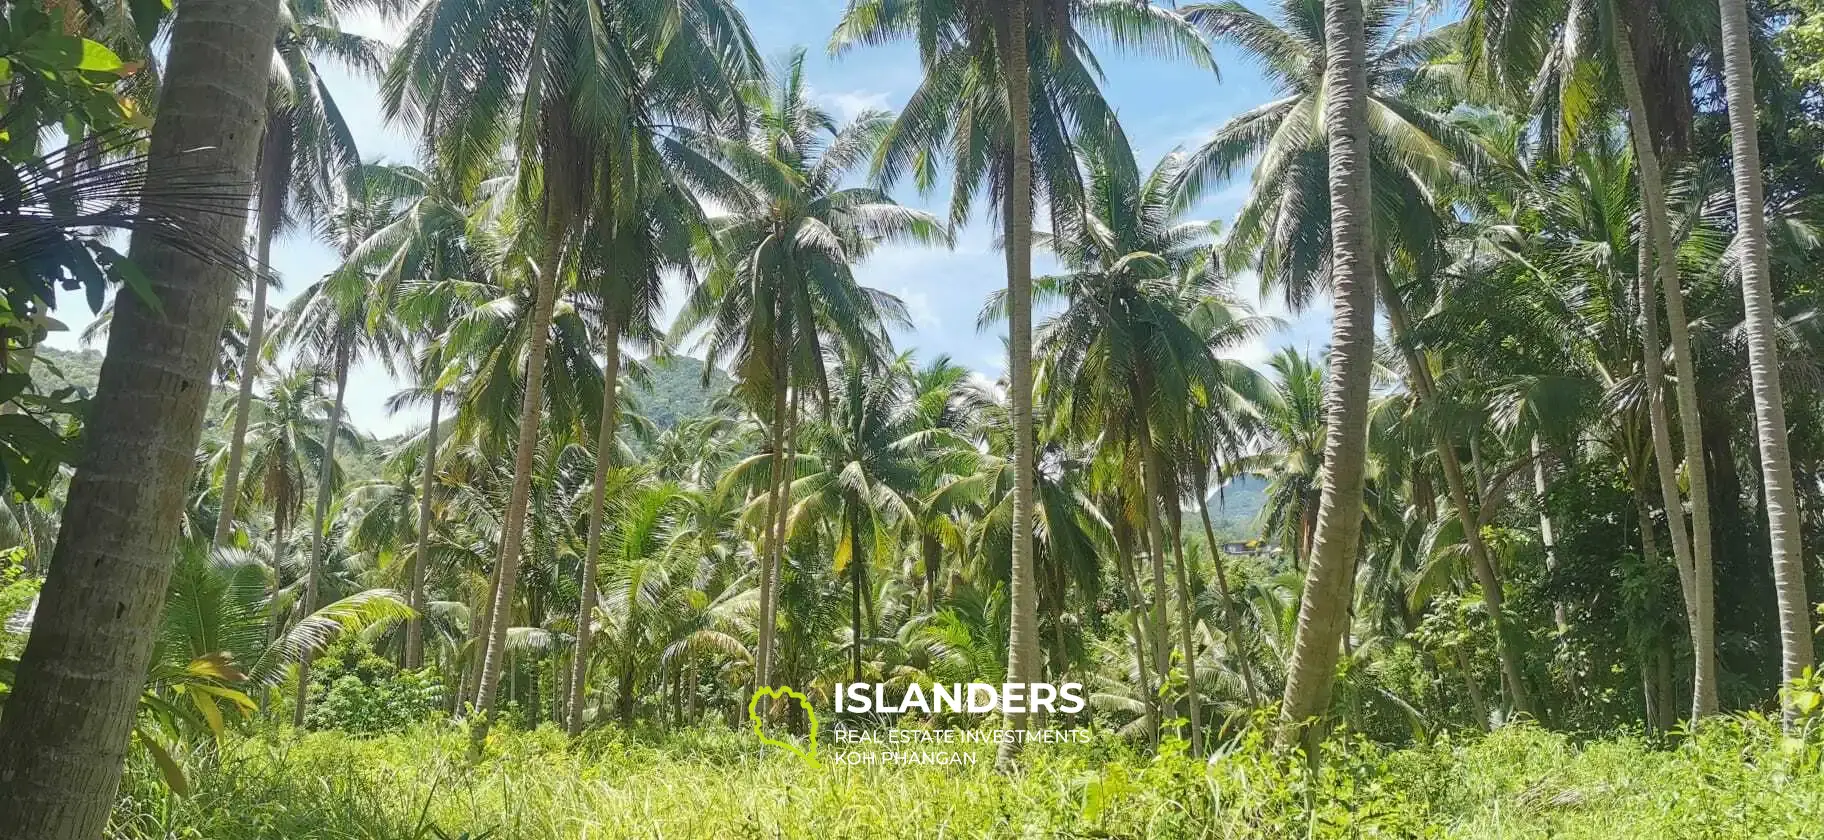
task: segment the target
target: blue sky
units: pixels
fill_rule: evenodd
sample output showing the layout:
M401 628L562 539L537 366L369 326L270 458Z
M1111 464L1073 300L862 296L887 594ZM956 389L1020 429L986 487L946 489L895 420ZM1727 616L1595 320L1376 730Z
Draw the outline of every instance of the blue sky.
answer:
M985 294L1004 284L1004 258L993 248L994 230L979 220L959 232L954 250L890 247L879 250L857 270L861 282L899 296L906 304L915 328L894 336L901 349L915 349L920 359L942 354L992 377L1002 374L1004 334L980 334L974 324ZM1124 56L1106 44L1097 46L1107 76L1105 92L1116 108L1144 166L1176 147L1195 147L1232 115L1266 102L1274 92L1249 62L1227 47L1217 48L1221 78L1187 64ZM860 49L831 60L825 46L847 0L740 0L760 50L771 61L799 46L808 48L807 73L817 100L840 119L868 109L897 109L914 89L920 76L914 51L906 45ZM329 88L351 122L364 156L397 162L416 160L410 134L384 123L372 82L323 66ZM349 410L352 423L367 433L388 437L424 422L414 414L389 415L382 404L399 386L376 365L366 364L350 379ZM279 306L334 265L334 251L304 235L290 235L275 245L274 261L285 286L272 295ZM1285 328L1236 354L1251 363L1288 344L1307 351L1321 350L1328 342L1328 307L1324 304L1294 316L1275 303L1263 302L1260 311L1285 317ZM1223 220L1232 215L1248 188L1245 177L1214 190L1191 217ZM91 320L85 307L72 299L58 314L73 330L50 339L52 346L78 348L77 333ZM394 43L404 24L350 19L346 28ZM946 193L918 196L907 187L900 200L941 213L949 200ZM1239 291L1254 300L1253 279L1242 278ZM1036 269L1046 271L1049 262L1040 254Z

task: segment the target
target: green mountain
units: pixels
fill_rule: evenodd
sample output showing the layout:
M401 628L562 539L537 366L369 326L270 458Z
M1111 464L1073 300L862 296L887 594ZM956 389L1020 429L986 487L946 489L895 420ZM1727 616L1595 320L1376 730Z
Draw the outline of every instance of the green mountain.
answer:
M634 385L633 395L641 413L662 429L677 425L680 421L709 414L712 401L729 391L733 381L720 369L711 368L708 388L704 386L703 374L707 363L694 358L680 356L661 361L648 360L643 363L647 371L644 383Z
M1209 502L1212 523L1219 537L1225 539L1251 539L1259 536L1259 515L1266 502L1267 480L1253 476L1240 476L1229 481L1220 488L1212 492Z
M92 395L98 381L103 355L100 351L91 348L75 352L48 347L36 348L32 374L40 390L48 394L66 386L74 386Z

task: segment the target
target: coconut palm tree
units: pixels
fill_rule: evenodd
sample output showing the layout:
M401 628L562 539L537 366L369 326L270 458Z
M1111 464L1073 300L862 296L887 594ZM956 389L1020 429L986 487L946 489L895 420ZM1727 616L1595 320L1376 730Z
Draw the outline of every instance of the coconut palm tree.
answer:
M1194 415L1228 413L1234 373L1215 356L1224 347L1190 324L1193 307L1222 293L1205 257L1215 234L1211 223L1183 219L1182 209L1196 203L1195 184L1187 180L1183 156L1171 153L1144 177L1127 163L1132 157L1086 154L1084 218L1044 238L1067 272L1041 281L1041 293L1064 300L1066 309L1040 327L1041 379L1047 384L1055 418L1080 439L1115 445L1140 474L1139 519L1147 535L1156 590L1153 621L1159 653L1155 664L1162 685L1167 678L1165 573L1168 546L1176 549L1181 655L1188 679L1192 752L1202 754L1191 598L1175 531L1169 541L1165 530L1178 507L1178 479L1184 467L1174 455L1193 433ZM1223 337L1231 342L1253 334L1245 323Z
M136 234L128 256L144 275L156 305L123 294L110 332L108 353L91 407L86 458L72 479L55 555L40 595L37 623L22 657L0 731L0 813L0 836L10 840L89 840L102 834L114 799L177 542L179 517L205 415L220 331L234 293L236 268L195 248ZM157 125L151 139L144 207L186 222L200 241L231 249L243 230L267 83L269 44L278 24L278 1L187 0L172 26ZM188 168L201 167L219 177L221 206L159 195L157 186L181 179ZM84 573L105 566L108 574Z
M516 192L527 214L523 243L531 260L516 260L515 275L528 271L533 285L530 338L513 481L501 538L501 585L494 595L477 704L483 714L472 742L477 756L488 730L505 643L506 615L523 540L532 461L543 402L545 346L564 268L577 259L577 237L601 216L602 198L619 192L642 145L633 141L641 122L628 113L626 93L654 83L700 91L701 98L677 97L697 104L696 113L716 113L708 104L753 76L754 52L741 16L729 0L566 0L554 3L516 2L501 6L476 0L439 0L424 5L402 43L382 90L388 113L417 119L443 157L458 172L484 169L504 139L517 139ZM646 59L663 56L659 68ZM543 32L565 33L547 40Z
M362 162L351 130L318 70L315 62L326 60L377 79L388 49L382 43L340 29L337 14L369 10L391 15L403 5L393 0L368 0L355 4L330 6L317 0L286 0L281 10L281 24L274 43L272 77L254 192L257 200L253 287L248 319L247 352L242 355L223 489L223 500L234 498L239 484L250 402L264 346L272 244L278 234L295 219L307 224L331 212L346 190L358 188ZM213 539L220 546L229 539L238 502L224 501Z
M327 551L328 516L336 486L336 442L341 433L347 388L353 365L365 358L378 359L392 373L405 338L398 322L391 314L391 297L373 294L371 274L341 267L305 289L286 309L274 337L279 345L296 348L316 365L329 369L333 393L325 451L319 463L316 504L313 513L312 548L306 574L305 613L317 609L317 574ZM392 219L396 206L415 189L415 181L382 165L368 166L361 179L363 192L344 203L326 220L322 233L346 258ZM301 727L306 713L309 662L300 662L300 693L294 712L294 724Z
M1737 221L1736 260L1740 268L1745 318L1744 323L1775 583L1778 598L1782 649L1781 668L1783 680L1797 680L1814 662L1798 510L1787 435L1774 302L1769 279L1768 249L1751 48L1752 31L1745 1L1720 0L1723 73L1730 127L1735 207ZM1786 711L1788 722L1794 714L1789 706Z
M794 481L793 495L803 499L798 517L807 521L828 519L833 537L832 574L848 576L850 588L850 649L852 681L862 681L863 646L868 637L863 620L863 600L873 601L868 570L892 553L894 539L901 533L899 525L915 515L911 501L917 489L922 448L902 369L871 370L865 360L842 361L837 374L838 382L827 421L807 427L798 457L814 465Z
M1017 1L997 4L943 0L853 0L832 37L831 52L903 39L918 43L924 78L876 156L876 174L887 183L916 168L921 174L945 157L952 161L952 220L965 221L977 193L987 192L1001 211L1002 246L1006 255L1009 356L1015 464L1011 674L1017 680L1035 680L1039 662L1031 535L1035 467L1032 398L1032 262L1034 200L1042 195L1051 205L1054 221L1069 217L1080 193L1076 144L1126 153L1127 145L1113 112L1101 96L1094 62L1081 30L1100 30L1111 43L1165 55L1186 57L1213 68L1207 47L1174 12L1150 4L1115 0ZM1018 747L1009 738L996 760L1011 762ZM1024 729L1026 716L1014 713L1009 722ZM999 79L1002 85L978 84L974 79Z
M1586 126L1606 124L1595 115L1606 104L1620 99L1639 174L1641 237L1649 246L1641 257L1639 276L1644 301L1642 338L1648 378L1656 383L1664 381L1660 356L1669 348L1674 370L1673 389L1683 453L1683 484L1688 487L1689 531L1681 515L1671 539L1694 644L1693 719L1716 713L1718 709L1715 644L1711 502L1698 399L1696 366L1681 280L1662 155L1684 143L1677 128L1667 124L1665 104L1685 97L1683 84L1666 92L1667 81L1642 71L1637 56L1659 45L1644 45L1644 21L1629 21L1632 10L1614 2L1512 2L1485 0L1472 4L1466 19L1471 66L1500 89L1517 89L1523 85L1551 92L1538 98L1546 141L1565 148L1579 142ZM1679 490L1678 465L1673 456L1671 421L1662 405L1648 407L1656 462L1669 517ZM1663 293L1668 340L1662 345L1658 333L1658 303Z
M883 190L847 184L892 124L884 112L866 112L841 126L808 96L804 75L804 52L791 53L775 72L775 84L748 92L753 123L741 138L701 138L703 152L744 186L728 214L713 221L717 248L722 254L694 286L671 334L681 339L701 332L700 343L710 366L727 359L737 395L770 425L771 445L765 551L760 570L761 633L757 675L763 685L772 677L772 645L777 603L773 590L783 545L790 476L788 456L797 407L806 393L820 405L829 399L824 360L838 352L865 366L882 368L889 354L886 327L907 322L899 300L857 283L853 268L881 243L949 244L949 232L931 215L898 205Z

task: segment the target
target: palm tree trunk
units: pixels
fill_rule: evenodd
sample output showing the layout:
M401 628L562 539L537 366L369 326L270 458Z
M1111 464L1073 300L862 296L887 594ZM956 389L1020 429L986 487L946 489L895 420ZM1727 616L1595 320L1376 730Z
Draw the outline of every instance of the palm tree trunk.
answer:
M550 225L542 258L538 264L533 316L528 343L525 386L520 418L513 482L504 518L501 555L496 569L498 580L493 597L477 693L478 719L471 729L470 760L478 760L489 730L511 616L532 477L533 462L539 434L543 406L545 359L557 292L563 237L557 225Z
M1781 632L1783 681L1797 680L1814 663L1814 656L1798 507L1789 454L1776 335L1776 310L1768 272L1768 249L1750 44L1750 29L1745 0L1720 0L1724 78L1730 122L1739 263L1741 267L1745 331ZM1793 709L1786 707L1786 721L1792 723Z
M1189 712L1192 757L1201 757L1203 753L1201 722L1202 706L1197 679L1195 633L1197 625L1193 608L1189 577L1183 547L1182 524L1175 510L1171 518L1173 526L1171 536L1174 554L1177 596L1181 627L1180 631L1187 681L1186 695Z
M88 443L69 488L60 534L0 729L0 840L93 840L102 834L112 808L175 554L184 501L218 360L220 330L234 295L236 270L158 237L133 237L130 259L149 280L157 312L132 294L120 294L85 437ZM276 0L185 0L176 14L149 156L143 209L182 221L192 240L233 252L246 223L247 191L260 131L278 7ZM180 180L180 171L216 173L219 203L161 197L160 186Z
M1632 48L1627 41L1624 21L1616 20L1615 48L1641 184L1644 243L1652 244L1653 270L1642 276L1656 276L1665 298L1669 337L1676 376L1675 388L1689 493L1691 524L1689 561L1679 560L1686 598L1694 658L1693 720L1715 713L1718 708L1715 647L1713 563L1711 549L1710 498L1697 399L1695 369L1664 188L1664 180L1653 141ZM1657 305L1656 296L1643 294L1642 311L1651 312ZM1663 379L1653 379L1656 388ZM1643 292L1651 290L1643 283Z
M851 672L853 682L862 682L862 655L863 633L862 602L865 579L863 552L860 545L859 525L856 513L852 510L845 515L848 521L845 525L849 533L850 555L848 559L851 582Z
M288 127L268 120L259 155L258 176L256 249L248 338L241 365L228 458L223 479L221 507L213 538L213 546L225 545L231 535L238 497L253 387L260 365L260 352L263 347L272 245L284 210L284 196L289 184L292 137Z
M764 547L760 559L760 621L756 658L756 688L771 687L776 628L775 577L783 547L783 531L785 519L785 488L790 482L785 478L788 458L786 451L788 432L788 380L784 362L786 355L782 350L776 354L780 361L775 370L772 470L769 481L769 500Z
M1209 548L1218 586L1221 592L1226 616L1229 623L1229 646L1238 663L1251 708L1259 708L1261 701L1253 672L1250 653L1244 642L1242 631L1242 622L1226 577L1226 573L1207 508L1207 484L1200 475L1197 480L1199 512Z
M1325 117L1329 148L1334 315L1324 463L1326 474L1282 703L1282 742L1317 734L1305 724L1327 711L1341 636L1345 628L1352 572L1361 532L1371 367L1373 362L1375 267L1371 250L1365 32L1361 0L1325 0L1325 22L1327 103Z
M580 734L584 723L584 701L590 662L591 629L597 598L597 577L608 468L614 447L618 423L618 380L621 364L619 316L611 312L606 319L603 403L596 452L596 459L584 557L582 562L580 602L577 617L575 651L569 683L569 716L567 728L572 736Z
M1009 378L1015 476L1012 515L1010 648L1008 678L1014 682L1035 682L1040 662L1036 591L1032 552L1032 517L1035 460L1031 365L1033 174L1028 38L1028 0L1015 0L1006 5L1006 39L1000 46L1009 116L1010 172L1005 199L1004 237L1007 269L1009 328ZM1007 769L1019 753L1019 743L1011 737L1001 743L995 764ZM1025 713L1008 713L1006 728L1025 731L1029 721Z
M1523 667L1507 633L1504 619L1502 583L1487 550L1457 452L1443 428L1433 423L1435 446L1469 554L1472 567L1483 593L1484 607L1495 629L1496 647L1504 682L1515 709L1538 718L1526 687ZM1409 380L1420 400L1435 407L1435 390L1430 370L1416 348L1407 343L1409 325L1403 301L1398 290L1384 272L1377 272L1382 300L1386 306L1394 340L1400 347L1409 372ZM1478 472L1477 484L1482 483Z
M1169 671L1169 620L1167 616L1166 555L1169 544L1176 557L1175 579L1178 585L1178 604L1180 612L1180 653L1188 677L1194 673L1194 641L1190 617L1187 576L1184 571L1181 547L1175 537L1168 539L1163 527L1164 513L1161 509L1166 496L1160 463L1152 443L1150 424L1143 410L1150 404L1146 388L1136 389L1136 405L1141 411L1138 427L1138 448L1142 467L1145 502L1143 509L1146 515L1156 598L1154 612L1160 648L1161 684L1165 684ZM1194 756L1201 755L1200 726L1197 718L1195 684L1187 681L1189 736Z
M1541 540L1548 572L1555 572L1558 567L1554 526L1547 507L1547 500L1549 487L1545 454L1540 438L1536 433L1530 439L1530 443L1535 491L1538 498L1539 510L1538 517ZM1572 696L1581 696L1580 681L1577 668L1577 662L1573 661L1567 635L1570 627L1567 607L1563 600L1555 599L1553 603L1554 624L1559 637L1560 652L1565 658L1564 662L1567 685Z
M425 580L428 566L441 404L443 393L441 389L432 389L431 412L427 432L423 471L421 482L417 532L418 538L410 574L408 597L414 616L408 621L405 659L405 668L412 669L422 668L425 597Z
M319 597L319 576L325 562L327 519L335 467L335 450L344 408L350 361L350 349L346 338L338 341L335 353L335 392L328 424L322 460L319 471L316 505L313 514L312 550L305 574L305 593L299 617L308 616L317 609ZM310 656L306 655L299 659L297 702L294 708L293 725L298 728L304 727L309 691Z
M1169 597L1164 564L1163 540L1150 503L1144 503L1141 514L1145 520L1140 536L1149 561L1152 589L1149 633L1152 640L1155 672L1160 688L1166 686L1169 680L1171 644L1167 602ZM1141 491L1150 497L1150 487ZM1143 485L1151 485L1150 481L1143 479Z
M1158 738L1160 716L1150 681L1141 614L1144 610L1144 596L1140 589L1136 572L1132 560L1134 556L1130 529L1123 520L1113 524L1118 568L1128 601L1128 615L1139 691L1143 705L1149 739L1156 747Z

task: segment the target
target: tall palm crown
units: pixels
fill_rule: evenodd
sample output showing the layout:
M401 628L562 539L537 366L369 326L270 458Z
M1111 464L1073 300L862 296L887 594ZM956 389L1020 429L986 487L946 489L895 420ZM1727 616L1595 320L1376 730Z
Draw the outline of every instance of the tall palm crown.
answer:
M907 321L898 299L858 284L853 267L881 242L947 243L950 235L933 216L898 205L882 189L844 185L866 161L891 123L885 112L864 112L842 126L810 99L803 73L804 53L798 50L779 67L772 88L750 87L747 96L754 120L742 138L702 138L703 151L743 186L727 215L713 220L718 257L692 290L672 334L683 337L703 328L702 346L710 365L726 359L740 395L752 405L762 405L797 375L820 397L829 393L823 362L834 351L862 355L878 366L888 345L884 328Z
M1263 281L1281 287L1294 308L1301 308L1328 285L1330 268L1329 129L1326 125L1324 4L1319 0L1276 0L1277 22L1237 2L1189 6L1184 16L1219 41L1231 42L1256 61L1277 89L1279 98L1230 119L1187 161L1188 179L1197 184L1232 178L1253 162L1252 188L1236 214L1223 249L1228 260L1255 259ZM1373 183L1372 208L1378 250L1399 247L1414 255L1434 255L1442 225L1430 196L1457 177L1459 165L1479 159L1471 138L1443 118L1418 107L1408 93L1427 65L1456 47L1455 25L1416 34L1408 5L1392 0L1370 0L1364 5L1367 38L1368 124Z
M906 39L916 42L926 75L874 156L875 173L886 184L910 174L921 189L933 189L941 180L939 160L950 159L951 221L960 224L970 219L975 199L985 192L995 207L1004 200L1010 177L1010 130L999 45L1011 38L1006 4L989 0L852 0L829 43L832 53ZM1122 50L1188 60L1214 69L1207 45L1176 12L1133 0L1060 0L1028 3L1028 51L1031 80L1031 131L1035 193L1049 201L1054 220L1066 219L1083 194L1076 154L1087 148L1125 155L1128 145L1114 110L1100 91L1103 78L1089 41L1095 37Z
M1194 413L1236 411L1234 388L1246 375L1246 368L1217 355L1253 337L1264 323L1230 298L1207 257L1216 226L1209 222L1183 219L1183 210L1196 202L1197 183L1189 178L1184 158L1174 152L1142 178L1123 160L1090 155L1087 160L1085 213L1042 241L1057 255L1067 273L1039 280L1039 297L1063 301L1065 310L1042 324L1037 337L1043 359L1040 377L1060 411L1056 420L1090 437L1137 422L1144 411L1154 435L1178 438L1190 434ZM999 294L990 299L991 308L1002 302Z

